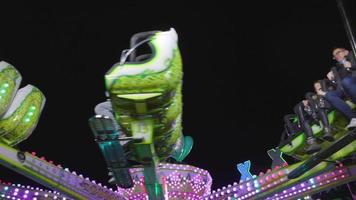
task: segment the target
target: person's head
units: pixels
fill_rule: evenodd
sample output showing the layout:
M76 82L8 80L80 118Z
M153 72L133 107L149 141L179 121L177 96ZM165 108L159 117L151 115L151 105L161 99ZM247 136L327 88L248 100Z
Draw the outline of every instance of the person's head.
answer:
M317 91L321 90L322 87L320 79L319 81L314 82L314 89L316 93Z
M332 52L333 58L334 59L339 62L343 60L344 60L344 59L349 53L349 51L344 48L334 48Z

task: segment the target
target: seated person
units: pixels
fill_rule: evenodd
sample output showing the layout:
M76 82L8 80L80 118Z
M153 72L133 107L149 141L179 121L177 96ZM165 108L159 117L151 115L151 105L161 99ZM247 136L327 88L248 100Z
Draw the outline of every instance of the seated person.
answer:
M294 138L293 136L303 131L298 125L298 123L296 123L296 115L294 114L288 114L283 117L284 124L284 128L283 131L281 135L280 142L278 146L284 146L288 141L288 144L292 146L292 142L291 142Z
M334 82L329 80L330 79L326 78L324 79L315 81L314 84L314 91L316 92L320 90L321 88L321 90L326 92L328 91L332 91L336 89L337 87L337 83ZM329 105L331 106L330 103Z
M318 97L316 94L310 92L306 94L306 98L307 99L295 106L295 114L289 114L285 116L284 115L285 130L288 136L304 131L308 137L312 137L309 139L309 143L315 143L315 140L311 138L313 137L311 126L312 123L319 125L319 120L320 121L324 131L323 138L328 141L334 141L327 115L327 109L330 109L330 105L323 99ZM314 85L315 88L321 87L320 82L316 82ZM293 122L297 116L300 122L297 124Z
M323 139L324 139L331 142L335 140L332 134L331 127L329 123L327 112L327 110L331 108L330 107L325 100L314 93L308 92L306 95L307 105L311 111L311 116L318 125L320 124L319 122L320 120L323 130L324 134L323 135ZM315 89L316 88L321 87L321 83L317 82L313 84Z
M100 103L96 105L94 110L96 115L100 115L108 117L111 119L116 130L119 130L120 128L120 127L117 122L115 118L111 102L109 99L107 101Z
M294 121L297 116L294 114L287 114L289 115L285 115L283 119L284 119L285 130L288 137L293 135L295 134L303 131L298 125L297 123L294 123Z
M333 50L334 59L337 61L336 65L336 69L340 77L341 84L345 90L346 94L350 96L353 102L356 103L356 76L353 76L356 70L356 64L355 60L352 55L349 51L343 48L337 48ZM324 96L327 101L348 119L350 122L346 127L346 129L355 128L356 126L356 114L352 110L349 105L347 105L343 99L345 95L339 87L332 91L323 91L320 87L317 92L319 96ZM335 80L335 75L331 70L327 75L328 79L332 81Z
M312 123L318 123L319 119L316 112L314 112L309 103L308 100L303 100L303 101L299 103L294 107L294 111L298 118L298 125L304 132L307 138L307 147L306 145L305 150L308 154L312 154L321 150L321 148L316 139L313 135L313 131L311 127Z

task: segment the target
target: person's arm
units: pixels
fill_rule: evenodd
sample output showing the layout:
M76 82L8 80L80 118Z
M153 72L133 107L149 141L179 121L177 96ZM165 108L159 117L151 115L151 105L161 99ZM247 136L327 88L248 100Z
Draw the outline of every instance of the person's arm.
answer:
M346 59L348 63L346 64L344 64L346 68L348 68L352 70L356 70L356 60L353 54L351 53L349 53L346 58Z
M334 75L332 71L329 71L327 75L327 77L330 81L334 80L335 76L334 78Z
M322 79L324 80L320 80L322 81L322 85L323 85L322 91L326 92L330 91L335 90L336 86L334 82L333 82L328 79Z
M298 118L298 120L300 123L300 124L306 121L306 119L304 115L305 114L304 105L305 102L301 101L303 102L299 102L294 108L294 111Z
M318 99L316 94L312 92L307 92L305 95L305 97L308 103L310 109L314 112L316 112L316 109L318 109L317 103Z
M297 114L300 126L301 126L305 133L308 138L313 136L313 132L311 127L307 119L305 118L304 113L304 107L303 102L299 102L294 108L295 113Z

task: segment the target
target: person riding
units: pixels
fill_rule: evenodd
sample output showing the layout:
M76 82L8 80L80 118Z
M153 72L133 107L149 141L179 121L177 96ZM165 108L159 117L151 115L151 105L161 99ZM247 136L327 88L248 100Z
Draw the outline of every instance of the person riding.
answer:
M311 154L320 150L320 147L317 143L316 139L313 135L312 125L315 124L319 125L321 123L324 133L322 138L330 142L334 141L327 115L327 111L331 106L320 96L312 92L308 92L305 96L305 100L297 104L294 108L295 114L289 114L284 117L285 127L286 131L289 136L302 131L306 134L307 138L307 143L308 145L305 149L307 153ZM323 85L331 90L333 86L329 84L323 80L319 80L314 83L314 88L315 92L319 91ZM298 124L293 123L294 118L298 116Z
M313 135L312 124L318 121L317 113L313 110L309 101L305 99L297 104L294 108L294 112L298 118L298 125L307 137L307 147L306 145L305 150L308 154L312 154L321 150L321 148L316 139Z
M95 106L94 111L96 115L101 115L105 117L108 117L112 122L113 128L114 126L115 130L119 130L121 129L115 118L115 116L112 105L110 98L105 101L100 103Z
M340 78L341 84L345 91L344 93L340 87L338 87L332 91L323 91L320 87L317 92L319 96L324 96L327 101L348 119L350 123L346 127L346 129L356 128L356 113L353 112L351 108L343 99L345 98L345 94L350 96L353 103L356 103L356 62L354 56L347 50L343 48L335 48L333 51L333 57L336 62L336 70ZM327 74L327 78L332 81L336 81L336 75L332 70Z
M317 115L317 117L320 121L324 131L323 138L324 139L331 142L335 140L332 134L332 130L329 122L327 113L329 109L330 110L331 106L323 97L318 95L314 93L307 93L306 97L311 105L312 108ZM332 85L329 85L322 80L321 80L314 82L314 88L315 92L323 88L322 84L325 87L324 90L328 90L332 89ZM325 83L324 85L323 82Z

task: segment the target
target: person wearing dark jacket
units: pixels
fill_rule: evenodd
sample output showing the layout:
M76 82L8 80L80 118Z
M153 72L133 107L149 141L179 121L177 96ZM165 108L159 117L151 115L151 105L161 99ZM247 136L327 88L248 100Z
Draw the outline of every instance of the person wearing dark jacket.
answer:
M350 77L356 69L356 61L354 55L347 50L343 48L337 48L333 50L333 58L336 62L336 64L335 65L339 74L342 79L346 77ZM344 85L347 86L347 85L348 84Z
M328 119L327 113L331 106L323 97L311 92L307 92L305 96L305 100L297 104L294 108L294 114L289 114L284 116L285 130L286 135L291 136L295 134L300 132L304 132L307 138L307 145L305 149L307 153L311 154L320 150L320 147L313 135L312 125L317 124L323 128L323 139L331 142L335 140L334 139ZM329 91L334 90L335 87L333 83L327 79L323 80L319 80L314 83L314 88L315 92L322 89L325 91ZM296 116L298 119L298 123L295 123Z
M341 83L344 89L346 94L351 97L353 103L356 103L356 62L354 56L347 50L343 48L335 48L333 51L333 57L336 62L336 69L340 77ZM356 114L352 110L348 104L344 101L345 95L343 91L339 87L332 91L325 91L319 90L318 95L324 96L326 100L340 112L350 121L345 129L356 128ZM331 70L327 75L328 79L333 81L336 78L334 73Z
M324 97L317 94L319 90L323 89L325 91L329 91L334 90L335 86L332 82L327 79L322 79L324 80L319 80L315 82L314 83L314 89L315 93L308 93L306 96L307 99L311 99L312 105L316 113L317 113L323 127L324 132L323 137L326 140L331 142L335 140L332 133L330 124L329 122L327 113L329 112L332 107L330 104Z
M294 111L296 115L298 118L298 126L303 130L305 135L307 139L307 144L305 148L305 150L308 154L312 154L321 150L321 148L316 139L313 135L312 124L316 122L317 122L318 118L317 113L313 112L313 111L308 101L309 100L303 100L303 101L299 103L294 107Z

